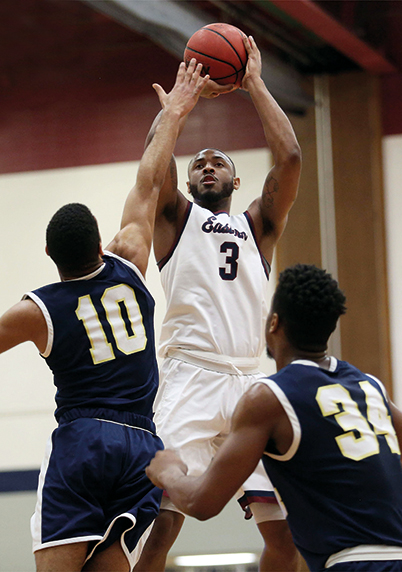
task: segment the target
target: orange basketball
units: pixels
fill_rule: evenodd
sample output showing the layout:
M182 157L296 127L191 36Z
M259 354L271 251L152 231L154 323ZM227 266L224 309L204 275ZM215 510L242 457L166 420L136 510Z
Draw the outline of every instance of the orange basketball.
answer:
M245 72L247 61L247 53L243 43L243 38L247 36L237 27L223 23L214 23L205 26L193 34L188 41L184 53L184 60L187 66L191 58L195 58L197 62L203 64L203 75L209 74L211 79L220 84L234 84L240 86Z

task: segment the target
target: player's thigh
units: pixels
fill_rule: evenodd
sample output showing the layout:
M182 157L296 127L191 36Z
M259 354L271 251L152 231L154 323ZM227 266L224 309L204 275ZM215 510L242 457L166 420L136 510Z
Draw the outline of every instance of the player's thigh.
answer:
M119 539L104 551L94 555L85 565L82 570L86 572L130 572L130 564L122 548Z
M148 544L155 545L158 547L162 545L166 545L169 550L171 546L176 539L181 529L185 519L184 515L173 508L173 510L169 509L163 509L161 504L161 509L159 514L154 523Z
M57 572L80 572L84 564L88 550L88 542L77 542L79 543L74 543L45 548L35 552L36 572L53 572L57 569Z
M226 375L189 364L180 360L167 358L162 365L161 372L161 383L155 408L155 415L154 419L158 434L162 439L166 448L181 449L196 441L210 440L223 431L225 420L223 411L227 398L228 389Z

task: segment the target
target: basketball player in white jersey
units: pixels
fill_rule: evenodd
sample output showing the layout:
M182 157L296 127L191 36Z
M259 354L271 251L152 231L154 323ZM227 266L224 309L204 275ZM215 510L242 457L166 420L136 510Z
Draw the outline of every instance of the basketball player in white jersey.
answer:
M189 201L177 188L176 166L173 158L159 197L154 234L154 248L166 297L167 309L161 332L160 355L164 358L155 416L158 433L167 448L179 449L191 475L200 475L205 471L219 446L229 431L231 417L238 400L257 379L265 375L258 371L259 359L264 347L264 328L267 315L266 288L275 246L285 228L289 211L297 195L301 164L301 152L290 122L268 91L261 77L261 56L253 37L244 40L249 57L242 88L248 91L264 128L267 144L273 155L274 165L268 174L261 195L253 201L246 212L236 216L230 216L231 195L240 185L233 162L225 153L216 149L203 149L189 164L187 187L194 201ZM242 506L247 510L251 509L265 543L259 569L266 571L296 570L298 558L286 521L275 499L272 487L261 465L259 469L243 486ZM134 571L164 571L167 555L183 524L184 515L164 496L160 511ZM206 97L217 96L211 92Z

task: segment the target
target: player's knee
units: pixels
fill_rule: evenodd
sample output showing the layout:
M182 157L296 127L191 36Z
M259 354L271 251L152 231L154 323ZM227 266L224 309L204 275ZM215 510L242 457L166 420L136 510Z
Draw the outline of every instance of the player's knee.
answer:
M270 570L299 572L300 568L300 555L294 544L292 536L286 520L268 521L259 523L258 527L264 539L265 546L262 555L260 565L260 570Z
M271 549L280 551L283 550L288 550L291 552L296 551L288 524L286 520L277 520L273 521L267 521L259 523L258 527L264 539L266 546Z
M184 517L182 514L168 510L161 510L155 521L150 535L146 543L146 549L155 552L166 552L170 549L177 537L184 521Z

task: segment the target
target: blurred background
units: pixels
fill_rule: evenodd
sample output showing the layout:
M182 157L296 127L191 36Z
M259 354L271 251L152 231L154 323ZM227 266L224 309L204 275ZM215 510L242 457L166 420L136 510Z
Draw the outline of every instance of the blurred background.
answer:
M230 1L110 0L2 0L0 7L0 314L20 299L24 292L59 279L52 262L44 255L45 227L60 205L76 200L87 204L98 219L105 246L118 229L125 196L133 184L148 130L160 106L151 84L158 81L166 91L171 88L188 39L198 29L211 22L231 23L254 37L263 55L263 81L291 119L303 152L303 171L298 198L290 214L288 226L277 248L271 284L273 290L278 271L297 262L317 264L332 272L347 295L348 311L330 342L333 353L382 379L395 402L402 407L401 354L402 309L398 289L402 279L401 229L402 131L402 3L398 0L264 0ZM0 572L30 572L35 570L28 522L34 509L37 478L46 440L54 427L54 389L50 372L31 345L20 346L0 357ZM242 182L231 211L241 213L260 192L271 161L260 122L248 94L240 90L213 100L201 100L191 114L176 149L181 190L185 190L187 162L197 151L210 145L230 153ZM254 523L244 521L241 511L232 501L221 515L203 524L189 519L170 553L169 570L255 571L262 545ZM165 304L157 269L152 258L146 280L156 300L156 329L158 334ZM273 366L263 355L260 367L268 374L273 372ZM195 560L179 560L184 556L195 556Z

